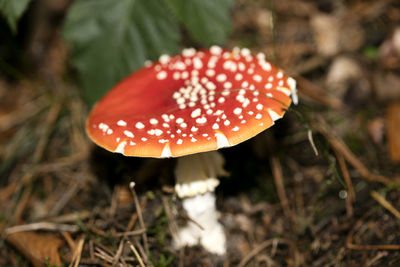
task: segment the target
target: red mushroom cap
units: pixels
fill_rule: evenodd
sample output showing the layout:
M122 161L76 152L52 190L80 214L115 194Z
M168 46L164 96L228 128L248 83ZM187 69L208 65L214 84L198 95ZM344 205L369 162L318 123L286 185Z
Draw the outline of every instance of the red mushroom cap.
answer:
M181 55L170 57L166 55L161 56L158 62L152 63L127 77L96 104L87 121L86 130L91 139L100 146L110 151L122 153L127 156L152 157L176 157L235 145L248 139L273 125L274 121L282 117L291 103L290 95L295 93L295 81L288 77L266 60L264 54L252 55L249 50L236 48L231 51L222 50L220 47L214 46L207 50L196 51L194 48L184 49Z

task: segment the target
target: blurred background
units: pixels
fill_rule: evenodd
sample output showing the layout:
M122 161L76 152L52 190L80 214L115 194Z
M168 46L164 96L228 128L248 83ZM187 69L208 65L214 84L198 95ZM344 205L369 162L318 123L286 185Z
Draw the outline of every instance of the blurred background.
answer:
M155 0L0 0L0 234L0 266L203 266L400 266L400 190L400 2L393 0ZM199 246L175 251L171 245L171 224L183 224L187 220L173 191L173 159L164 160L128 158L97 148L88 138L84 130L86 118L93 104L120 80L143 65L146 60L157 60L160 55L178 53L184 47L206 48L215 44L228 48L249 47L253 53L264 52L267 58L297 80L300 100L274 127L252 139L232 148L222 150L230 177L222 180L217 190L220 219L225 228L228 240L228 250L224 258L209 254ZM132 178L136 183L137 199L128 186Z

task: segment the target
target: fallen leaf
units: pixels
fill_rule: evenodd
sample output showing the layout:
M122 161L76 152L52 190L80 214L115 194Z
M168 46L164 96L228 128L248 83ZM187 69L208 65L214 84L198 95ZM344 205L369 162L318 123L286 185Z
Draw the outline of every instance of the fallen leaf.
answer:
M19 232L17 233L10 234L6 237L6 241L13 245L16 249L28 259L35 267L40 266L46 266L46 263L50 264L53 266L61 266L61 262L60 257L58 252L58 248L64 243L57 235L53 234L46 233L26 232Z

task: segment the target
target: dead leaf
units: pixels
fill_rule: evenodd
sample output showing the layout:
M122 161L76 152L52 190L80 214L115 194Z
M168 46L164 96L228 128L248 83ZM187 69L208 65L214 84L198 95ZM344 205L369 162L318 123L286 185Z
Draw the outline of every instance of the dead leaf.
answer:
M26 257L35 267L42 266L46 266L46 262L54 266L61 266L60 256L58 252L58 248L63 244L63 241L54 234L43 233L29 232L19 232L11 234L6 237L6 241L13 245L16 249Z

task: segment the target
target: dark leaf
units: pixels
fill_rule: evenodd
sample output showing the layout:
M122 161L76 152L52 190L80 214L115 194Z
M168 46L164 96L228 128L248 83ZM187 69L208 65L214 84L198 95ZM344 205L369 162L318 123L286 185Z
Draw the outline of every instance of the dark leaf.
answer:
M227 37L231 30L230 15L230 8L232 4L233 0L165 0L167 4L188 30L191 36L197 41L205 45L222 44L226 41Z
M76 0L67 14L64 30L64 37L73 44L74 51L72 62L79 72L88 102L93 103L97 100L115 84L130 73L142 66L147 59L155 60L160 54L177 52L180 35L178 25L173 16L168 11L163 1L153 0L140 1L136 0Z
M0 11L6 19L9 25L9 26L14 34L17 32L17 25L18 21L26 9L28 5L31 0L0 0Z

